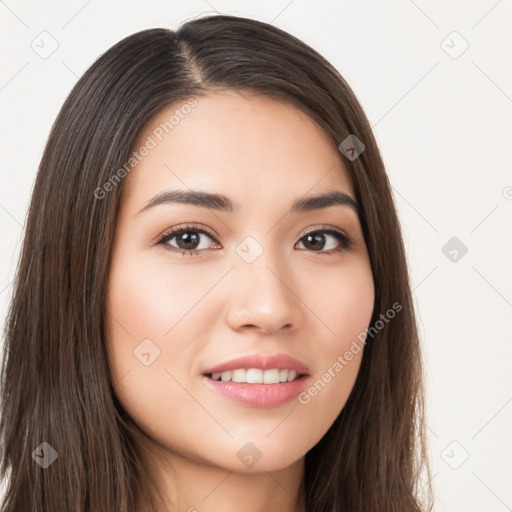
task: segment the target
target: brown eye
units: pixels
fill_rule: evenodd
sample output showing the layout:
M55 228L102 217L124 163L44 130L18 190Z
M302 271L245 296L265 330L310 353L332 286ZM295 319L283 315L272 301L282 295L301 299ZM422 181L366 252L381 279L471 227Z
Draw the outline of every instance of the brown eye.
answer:
M214 236L204 228L200 228L193 226L183 226L174 229L164 234L157 243L164 245L168 250L180 252L184 255L197 255L206 250L220 247ZM302 243L305 249L314 252L322 254L331 254L336 253L350 249L353 244L352 240L343 232L330 227L323 229L317 229L308 233L301 238L298 243ZM212 244L208 245L208 238L219 247L212 247Z
M337 252L347 250L352 247L352 242L350 238L340 231L331 228L329 229L323 229L312 231L303 236L299 242L302 242L306 249L316 252L320 252L328 254L332 254L332 252ZM339 243L332 242L333 238Z
M158 244L162 244L171 250L180 252L183 254L196 254L206 249L213 248L208 245L207 239L215 241L215 240L211 234L205 230L192 226L185 226L173 230L163 235L158 242ZM174 240L175 238L175 243L169 243Z

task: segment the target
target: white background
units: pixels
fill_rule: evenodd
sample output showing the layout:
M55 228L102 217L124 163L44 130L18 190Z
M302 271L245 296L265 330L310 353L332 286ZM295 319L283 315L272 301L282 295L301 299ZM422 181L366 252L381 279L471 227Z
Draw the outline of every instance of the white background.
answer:
M392 183L405 237L424 350L427 380L428 422L437 512L504 512L512 509L512 381L511 377L512 259L512 1L443 2L402 0L384 2L354 1L220 1L121 1L75 0L65 2L0 0L0 125L1 157L0 220L0 314L3 328L31 190L50 127L73 85L96 58L124 36L149 27L177 28L180 22L205 12L235 14L270 22L305 41L332 62L355 91L372 124ZM441 250L454 235L468 248L468 252L453 263ZM44 60L31 47L41 44L43 30L58 42L57 50Z

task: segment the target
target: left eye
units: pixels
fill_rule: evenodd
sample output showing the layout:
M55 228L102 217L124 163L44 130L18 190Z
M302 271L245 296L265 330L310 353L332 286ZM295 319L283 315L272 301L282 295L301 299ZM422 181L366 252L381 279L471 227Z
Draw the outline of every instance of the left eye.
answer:
M352 241L343 233L332 229L321 229L323 230L312 231L303 236L300 241L306 240L308 245L316 246L325 244L326 237L325 233L328 233L327 237L330 237L338 242L338 248L335 243L321 251L313 251L316 252L326 252L326 249L337 252L349 249L352 245Z
M198 254L205 249L212 248L201 243L201 235L205 235L221 248L214 236L207 231L193 226L186 226L176 229L163 235L156 244L165 244L170 250L180 252L183 254ZM328 254L335 252L340 252L352 248L352 240L342 232L331 228L325 228L308 232L297 242L312 247L312 252L318 252ZM335 242L328 243L329 237L338 242L338 246ZM177 245L170 243L175 237ZM320 247L328 244L328 247Z

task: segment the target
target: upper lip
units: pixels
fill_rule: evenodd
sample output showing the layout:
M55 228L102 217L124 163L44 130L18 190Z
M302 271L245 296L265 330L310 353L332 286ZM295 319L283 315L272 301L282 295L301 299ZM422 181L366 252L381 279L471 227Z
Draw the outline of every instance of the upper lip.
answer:
M284 354L265 355L259 354L254 354L229 360L207 369L204 372L205 375L238 369L245 369L256 368L264 370L275 369L288 369L295 370L299 375L308 374L308 369L306 365L291 356Z

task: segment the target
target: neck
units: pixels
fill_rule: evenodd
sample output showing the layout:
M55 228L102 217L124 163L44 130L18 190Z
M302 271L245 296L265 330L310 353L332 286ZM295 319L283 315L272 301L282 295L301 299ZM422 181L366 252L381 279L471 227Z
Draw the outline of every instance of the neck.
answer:
M305 512L303 487L304 457L287 467L271 471L257 471L253 468L242 472L223 467L212 465L204 461L192 461L174 453L166 453L165 458L153 459L149 465L151 476L165 504L165 509L159 512L181 511L186 512L253 512Z

